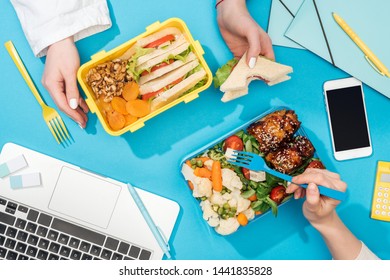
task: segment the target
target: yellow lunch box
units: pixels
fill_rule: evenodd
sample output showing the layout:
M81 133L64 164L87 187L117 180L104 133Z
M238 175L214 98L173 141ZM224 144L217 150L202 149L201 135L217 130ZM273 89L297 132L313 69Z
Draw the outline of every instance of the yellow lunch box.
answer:
M113 49L107 52L103 50L91 56L91 60L82 65L79 69L77 75L78 80L86 96L86 102L91 112L96 114L106 132L114 136L119 136L129 131L134 132L144 126L146 121L182 102L187 103L199 97L199 93L207 89L212 84L212 74L206 62L203 57L204 51L199 41L195 41L184 21L178 18L171 18L161 23L158 21L147 27L145 32ZM195 54L206 73L207 79L206 83L201 87L196 89L189 93L180 97L175 100L139 119L133 123L124 127L119 130L114 130L110 127L99 103L92 89L86 80L88 74L90 70L100 64L114 60L122 55L140 39L168 27L176 27L182 32L192 47Z

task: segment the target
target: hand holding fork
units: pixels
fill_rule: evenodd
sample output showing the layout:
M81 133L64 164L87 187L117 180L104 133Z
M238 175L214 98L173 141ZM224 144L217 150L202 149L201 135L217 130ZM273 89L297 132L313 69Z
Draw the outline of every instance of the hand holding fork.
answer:
M235 165L247 168L247 169L255 171L264 171L272 175L287 181L288 182L292 182L296 184L298 183L293 181L293 177L282 173L272 169L267 165L262 157L256 154L248 152L233 150L231 154L228 159L228 162ZM318 189L321 194L340 201L344 200L346 196L345 192L319 185L318 184ZM306 189L309 185L305 183L297 186L299 186Z

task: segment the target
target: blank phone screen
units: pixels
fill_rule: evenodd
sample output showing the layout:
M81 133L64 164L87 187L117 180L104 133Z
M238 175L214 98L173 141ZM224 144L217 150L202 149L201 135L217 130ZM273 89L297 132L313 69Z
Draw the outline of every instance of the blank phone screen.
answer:
M355 86L351 87L326 91L327 96L328 108L329 111L334 142L336 152L347 150L362 148L370 146L369 135L367 125L363 96L360 86Z

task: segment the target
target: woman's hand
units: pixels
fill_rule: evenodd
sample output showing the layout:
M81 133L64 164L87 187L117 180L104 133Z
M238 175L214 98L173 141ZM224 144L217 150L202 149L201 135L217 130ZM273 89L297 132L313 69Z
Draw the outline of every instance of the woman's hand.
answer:
M332 219L336 216L335 208L341 202L325 196L321 196L317 187L318 185L342 191L346 191L347 185L340 178L338 174L322 169L318 169L308 168L303 174L293 177L293 184L289 185L287 189L287 193L294 193L295 199L306 195L306 200L303 205L303 214L312 225L317 228L332 222ZM308 184L306 191L295 184Z
M51 45L48 49L45 67L42 79L42 83L48 91L58 108L79 124L80 128L85 128L88 119L87 117L88 107L83 98L81 98L77 87L77 71L80 65L80 61L78 52L72 37L69 37Z
M249 13L247 9L245 0L225 0L217 6L217 20L222 37L235 57L240 57L247 51L247 62L249 67L253 68L256 62L258 55L262 55L273 60L275 59L271 40L267 33L259 26Z

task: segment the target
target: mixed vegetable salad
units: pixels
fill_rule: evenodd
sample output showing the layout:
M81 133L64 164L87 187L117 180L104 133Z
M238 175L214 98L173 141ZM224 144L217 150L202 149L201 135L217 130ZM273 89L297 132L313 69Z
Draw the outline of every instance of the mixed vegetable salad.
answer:
M259 144L255 137L243 130L241 130L213 147L194 157L187 160L182 167L182 172L188 183L189 187L192 191L192 195L200 202L204 220L221 235L228 235L234 232L241 226L245 226L257 216L270 211L276 216L278 212L278 206L291 198L292 195L286 193L287 182L279 178L264 172L255 172L229 163L227 160L229 152L228 149L241 150L258 154L264 157L266 156L259 151ZM294 171L292 175L296 175L302 173L307 167L324 168L320 160L311 156L304 164Z

